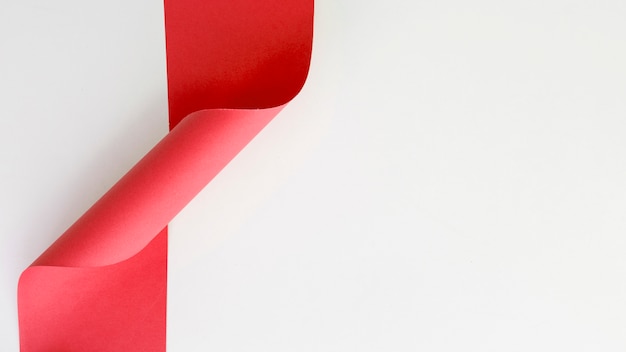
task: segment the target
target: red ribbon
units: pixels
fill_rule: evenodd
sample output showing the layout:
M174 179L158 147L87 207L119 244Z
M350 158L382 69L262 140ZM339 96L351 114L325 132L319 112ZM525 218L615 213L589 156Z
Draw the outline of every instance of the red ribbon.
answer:
M300 90L306 78L311 53L313 18L313 0L165 0L165 17L169 103L171 132L119 181L29 267L23 273L18 284L18 302L21 352L164 351L166 334L167 224L213 177L241 151Z

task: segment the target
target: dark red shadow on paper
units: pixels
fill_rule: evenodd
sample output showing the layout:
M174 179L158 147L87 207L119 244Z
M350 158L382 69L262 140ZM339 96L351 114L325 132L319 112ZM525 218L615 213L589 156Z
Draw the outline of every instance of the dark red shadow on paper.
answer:
M313 0L165 0L168 85L171 132L34 262L21 276L18 286L18 302L21 352L122 351L164 351L166 335L167 223L239 153L301 89L305 81L310 61L313 30Z

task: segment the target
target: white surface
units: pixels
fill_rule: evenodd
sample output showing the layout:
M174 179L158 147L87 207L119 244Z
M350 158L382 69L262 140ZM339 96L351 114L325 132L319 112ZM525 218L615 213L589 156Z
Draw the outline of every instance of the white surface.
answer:
M626 165L626 84L625 5L619 1L478 1L376 2L319 0L316 6L316 35L312 70L303 93L172 223L168 324L169 351L415 351L623 351L626 347L625 259ZM166 131L166 105L161 4L116 1L99 4L14 1L0 12L0 144L0 276L0 318L2 350L18 350L14 290L19 273Z
M0 351L19 351L16 294L19 274L167 132L167 105L162 4L157 2L116 0L112 1L3 1L0 10L0 181L0 321Z

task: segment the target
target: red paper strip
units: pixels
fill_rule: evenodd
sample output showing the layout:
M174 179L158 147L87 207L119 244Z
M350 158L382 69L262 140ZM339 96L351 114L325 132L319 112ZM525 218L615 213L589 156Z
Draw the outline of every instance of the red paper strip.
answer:
M95 204L23 273L18 284L18 302L21 352L119 351L165 351L167 252L167 224L300 90L306 78L311 52L313 17L313 0L165 0L168 84L171 132Z

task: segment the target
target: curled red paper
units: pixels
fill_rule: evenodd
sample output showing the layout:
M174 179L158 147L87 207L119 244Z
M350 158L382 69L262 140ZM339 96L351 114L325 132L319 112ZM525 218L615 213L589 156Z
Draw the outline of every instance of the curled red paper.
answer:
M21 352L119 351L164 351L166 334L167 224L213 177L239 153L302 88L308 71L313 33L313 0L165 0L166 51L171 132L119 181L29 267L23 272L18 285L18 303Z

